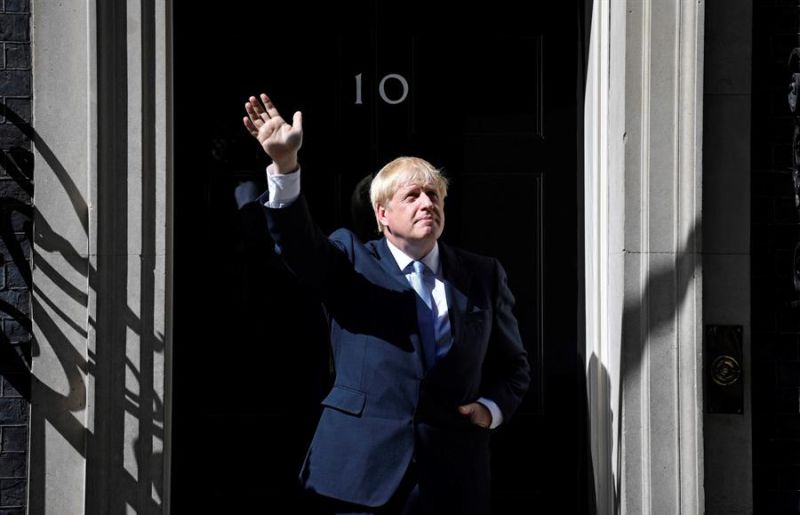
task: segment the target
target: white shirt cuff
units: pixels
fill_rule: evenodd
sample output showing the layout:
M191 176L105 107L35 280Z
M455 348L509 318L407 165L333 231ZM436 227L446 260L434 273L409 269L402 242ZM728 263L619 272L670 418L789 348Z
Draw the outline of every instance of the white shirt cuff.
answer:
M476 401L485 406L490 412L492 417L492 421L490 425L490 429L494 429L500 425L503 420L503 416L501 411L495 402L489 399L481 397Z
M267 167L267 182L269 193L269 200L263 204L269 208L282 208L287 207L299 197L300 193L300 169L293 173L287 174L278 174L274 162Z

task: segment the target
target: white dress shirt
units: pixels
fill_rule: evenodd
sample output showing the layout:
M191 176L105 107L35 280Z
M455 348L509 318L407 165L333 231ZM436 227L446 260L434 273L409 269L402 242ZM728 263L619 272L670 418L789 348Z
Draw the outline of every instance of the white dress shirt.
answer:
M441 359L450 349L452 345L452 337L444 278L442 274L438 241L432 250L420 260L435 273L435 283L432 293L432 297L437 309L437 318L435 322L437 343L436 348L437 359ZM300 194L300 169L293 173L287 174L278 174L273 163L267 167L267 180L269 196L264 205L270 208L281 208L286 207L296 200ZM495 428L501 424L503 419L502 413L496 403L481 396L477 401L486 407L490 411L492 419L490 428ZM389 249L395 259L400 270L405 271L407 267L414 259L403 252L387 239ZM411 282L410 276L413 271L406 274L406 279Z

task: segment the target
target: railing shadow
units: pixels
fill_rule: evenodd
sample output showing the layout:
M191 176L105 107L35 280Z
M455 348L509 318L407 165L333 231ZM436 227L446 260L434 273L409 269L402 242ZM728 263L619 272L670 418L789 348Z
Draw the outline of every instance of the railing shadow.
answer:
M0 223L0 250L2 250L0 266L5 265L7 271L3 285L6 290L6 300L0 300L0 311L5 319L0 347L4 359L0 360L3 375L26 400L30 401L30 385L28 379L28 374L30 367L31 342L30 337L31 328L28 295L31 285L31 271L29 263L32 208L29 203L32 193L32 167L30 150L21 147L14 147L0 152L0 166L11 179L18 189L14 192L10 187L3 190L8 196L2 197Z
M128 305L127 205L117 205L116 198L127 198L127 173L114 174L110 189L98 194L98 236L100 247L96 250L98 269L93 267L87 249L77 249L70 241L55 232L47 215L38 209L19 204L4 203L4 215L13 209L34 217L34 264L38 280L35 284L25 257L24 241L17 239L8 215L3 217L0 236L33 295L32 308L36 329L31 352L9 352L14 346L4 338L0 343L1 357L16 355L19 363L15 371L25 369L26 375L9 375L16 378L15 386L32 405L30 423L30 514L52 512L56 507L46 505L44 492L54 487L47 482L60 480L49 470L57 461L50 455L53 438L61 438L71 451L86 460L86 513L121 513L128 507L139 513L160 513L163 492L162 453L154 449L154 442L164 442L163 400L154 390L154 355L165 353L164 336L154 330L155 290L155 198L154 166L144 167L142 218L138 223L142 228L140 302L134 306ZM25 120L6 105L2 105L9 121L31 140L41 159L39 174L52 173L73 211L59 216L74 216L85 235L90 236L88 204L54 151ZM32 153L21 148L3 151L4 164L23 190L31 192ZM27 313L5 304L0 308L30 332L32 325ZM138 421L137 437L128 449L123 438L132 418ZM134 363L127 351L131 340L139 342ZM97 319L85 318L92 301L96 302ZM116 235L110 247L102 238L111 233ZM4 376L11 360L2 359ZM87 402L92 428L87 428ZM60 372L52 366L56 359ZM124 458L132 455L133 464ZM46 356L46 362L36 362Z

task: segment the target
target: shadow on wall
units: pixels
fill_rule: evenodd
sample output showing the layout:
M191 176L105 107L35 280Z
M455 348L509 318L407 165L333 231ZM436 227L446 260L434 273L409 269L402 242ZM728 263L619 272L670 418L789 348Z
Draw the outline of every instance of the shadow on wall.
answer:
M0 335L0 374L26 401L30 402L31 326L29 307L29 293L31 289L31 270L29 262L30 252L32 207L28 204L33 192L32 171L32 153L27 149L20 147L2 150L0 165L13 182L12 188L4 188L0 221L0 243L2 250L0 257L0 267L5 266L3 297L0 301L0 311L3 320Z
M141 304L133 308L126 305L127 259L125 249L97 249L100 272L91 266L84 249L78 249L52 229L50 222L34 207L35 266L53 289L44 290L32 282L21 241L12 230L6 216L1 235L16 265L23 270L26 283L34 293L32 307L42 341L33 340L31 353L20 352L19 362L29 367L31 358L46 352L59 361L66 387L56 389L31 375L19 380L21 391L34 400L30 424L31 429L29 474L31 491L43 492L47 482L46 435L48 427L56 431L71 448L86 460L87 488L108 492L109 476L121 483L114 491L114 498L94 496L104 501L104 506L87 507L87 512L119 512L129 506L138 513L161 512L162 481L152 481L160 478L161 453L153 451L153 441L164 441L163 401L152 388L154 381L153 354L164 354L164 335L153 332L154 291L153 256L155 232L152 206L142 206L142 235L150 238L143 243L142 262L148 273L142 273ZM88 237L88 207L79 190L48 144L39 137L35 130L7 105L3 105L7 118L29 138L68 197L74 211L61 216L76 216L84 232ZM29 191L32 153L17 150L5 153L6 164L14 164L9 173ZM88 324L67 312L77 310L85 316L89 306L89 295L50 263L62 261L71 276L88 281L89 290L97 293L97 320L89 319ZM125 470L123 445L114 445L124 433L125 418L138 420L138 438L130 451L135 456L137 471ZM108 392L108 396L93 398L94 431L89 431L82 422L87 399L87 383L90 377L97 391ZM135 333L139 338L140 363L134 364L125 355L126 334ZM89 330L96 335L96 355L90 351L87 360L75 345L75 336L81 341L90 341ZM30 513L46 513L55 508L45 506L44 495L30 495ZM0 307L30 332L31 323L26 314L9 306ZM114 229L123 231L114 241L118 247L125 246L127 219L114 220ZM122 174L117 177L116 187L127 187L127 176ZM135 390L125 385L126 376L138 381ZM155 191L144 191L145 203L152 203ZM30 213L30 206L11 205L11 209ZM0 343L3 358L9 351L8 341ZM104 211L120 214L128 210L108 207ZM67 298L75 303L71 306L63 305ZM47 292L58 291L58 299ZM110 220L100 218L98 225ZM103 206L97 206L102 218ZM52 380L54 370L47 370ZM148 183L154 189L152 176ZM87 500L94 498L87 492Z
M642 368L648 352L647 345L651 345L651 338L662 333L665 327L675 323L678 310L685 300L696 271L702 261L696 247L701 230L701 222L699 219L687 236L671 264L651 269L640 296L627 296L622 316L621 361L618 394L613 400L610 395L611 379L606 367L592 354L588 369L588 383L603 392L603 397L596 399L594 405L599 407L605 414L606 441L600 442L609 459L601 460L605 469L601 471L591 469L593 461L589 460L591 480L599 475L612 479L612 438L616 438L617 460L617 475L614 479L612 500L614 513L621 513L621 478L623 473L622 430L621 423L615 436L613 429L614 412L619 418L623 412L623 394L628 389L638 390ZM637 458L629 453L628 460ZM651 255L645 255L644 259L650 259Z

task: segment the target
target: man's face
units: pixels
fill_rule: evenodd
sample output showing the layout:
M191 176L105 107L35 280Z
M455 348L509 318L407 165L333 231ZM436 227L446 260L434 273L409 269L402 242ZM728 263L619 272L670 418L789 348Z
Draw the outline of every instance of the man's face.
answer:
M435 184L409 184L401 186L394 194L387 206L378 206L378 214L381 222L385 227L386 237L416 246L431 244L437 240L442 233L444 225L444 200Z

